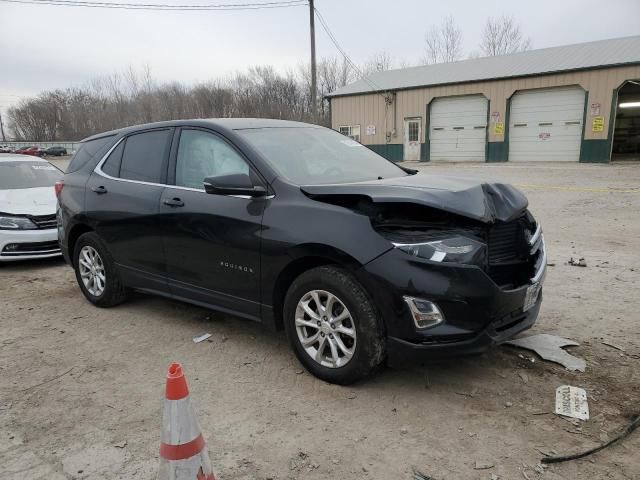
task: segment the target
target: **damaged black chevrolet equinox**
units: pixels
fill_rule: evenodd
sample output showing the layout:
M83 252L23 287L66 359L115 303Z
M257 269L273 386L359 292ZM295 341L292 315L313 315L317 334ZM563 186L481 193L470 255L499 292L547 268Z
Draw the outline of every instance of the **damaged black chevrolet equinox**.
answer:
M218 119L164 122L132 127L90 137L82 142L62 181L57 184L59 243L85 297L96 306L111 307L124 301L131 289L152 293L257 321L276 329L284 329L300 362L315 375L329 382L348 384L366 376L386 361L392 365L427 360L430 356L478 353L532 326L539 312L546 259L542 229L527 209L527 199L511 185L418 173L391 163L359 143L330 129L296 122L252 119Z

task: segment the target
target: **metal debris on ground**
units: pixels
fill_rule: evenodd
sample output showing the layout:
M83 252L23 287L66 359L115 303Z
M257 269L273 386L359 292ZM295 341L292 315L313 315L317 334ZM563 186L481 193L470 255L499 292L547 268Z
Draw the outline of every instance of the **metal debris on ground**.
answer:
M567 417L576 418L582 420L589 420L589 411L586 391L582 388L566 385L561 385L556 390L556 400L555 413Z
M602 444L599 446L581 453L576 454L542 458L541 462L545 464L556 463L583 458L606 448L614 444L627 437L640 426L640 415L635 415L625 429L617 436L607 442Z
M435 480L434 478L421 472L414 467L412 469L412 479L415 480Z
M587 267L587 265L586 260L582 257L577 260L575 260L572 256L568 262L568 265L582 267Z
M507 344L534 351L542 358L559 364L565 367L567 370L584 372L586 368L586 364L585 360L574 356L563 350L563 347L570 346L579 346L577 342L557 336L548 334L540 334L504 342Z
M205 340L206 340L212 336L212 334L208 333L207 333L194 337L193 338L193 342L195 343L199 343Z
M615 349L620 351L625 352L625 350L624 348L620 346L606 341L602 341L601 343L606 346L608 346Z

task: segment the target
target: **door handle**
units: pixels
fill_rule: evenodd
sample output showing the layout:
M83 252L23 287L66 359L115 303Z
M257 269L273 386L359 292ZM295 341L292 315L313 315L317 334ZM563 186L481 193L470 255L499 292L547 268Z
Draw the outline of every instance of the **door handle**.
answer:
M107 192L107 189L103 186L98 186L96 187L92 187L92 191L99 195L108 193Z
M184 206L184 202L179 198L174 198L168 199L170 198L166 198L163 200L163 204L167 206L174 207L182 207Z

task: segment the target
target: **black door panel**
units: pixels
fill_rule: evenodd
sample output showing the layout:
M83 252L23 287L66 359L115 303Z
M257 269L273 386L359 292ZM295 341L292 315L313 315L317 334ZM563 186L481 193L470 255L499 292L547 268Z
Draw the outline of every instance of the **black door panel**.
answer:
M174 295L216 305L257 320L260 315L260 234L264 200L242 198L208 194L203 191L166 187L160 207L162 228L167 261L167 273L171 291ZM178 202L182 205L166 205Z
M166 290L164 255L162 247L161 233L158 224L158 210L164 186L148 185L107 178L95 173L90 176L87 186L86 201L86 214L92 221L94 230L102 238L117 264L123 267L123 274L128 285L134 287Z

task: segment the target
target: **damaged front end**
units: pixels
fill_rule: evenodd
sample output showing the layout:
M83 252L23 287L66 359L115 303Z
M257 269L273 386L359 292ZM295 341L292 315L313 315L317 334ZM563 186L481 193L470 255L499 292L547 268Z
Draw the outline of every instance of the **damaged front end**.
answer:
M503 342L533 325L537 317L541 301L541 289L546 263L546 256L541 228L521 200L508 206L496 206L496 199L483 195L483 208L490 208L491 214L475 215L480 211L471 207L472 215L462 215L460 203L456 212L416 202L372 195L325 194L317 193L310 198L340 206L369 217L373 231L390 242L393 248L365 265L358 277L372 295L381 312L388 335L387 348L391 364L400 364L427 356L476 353Z

